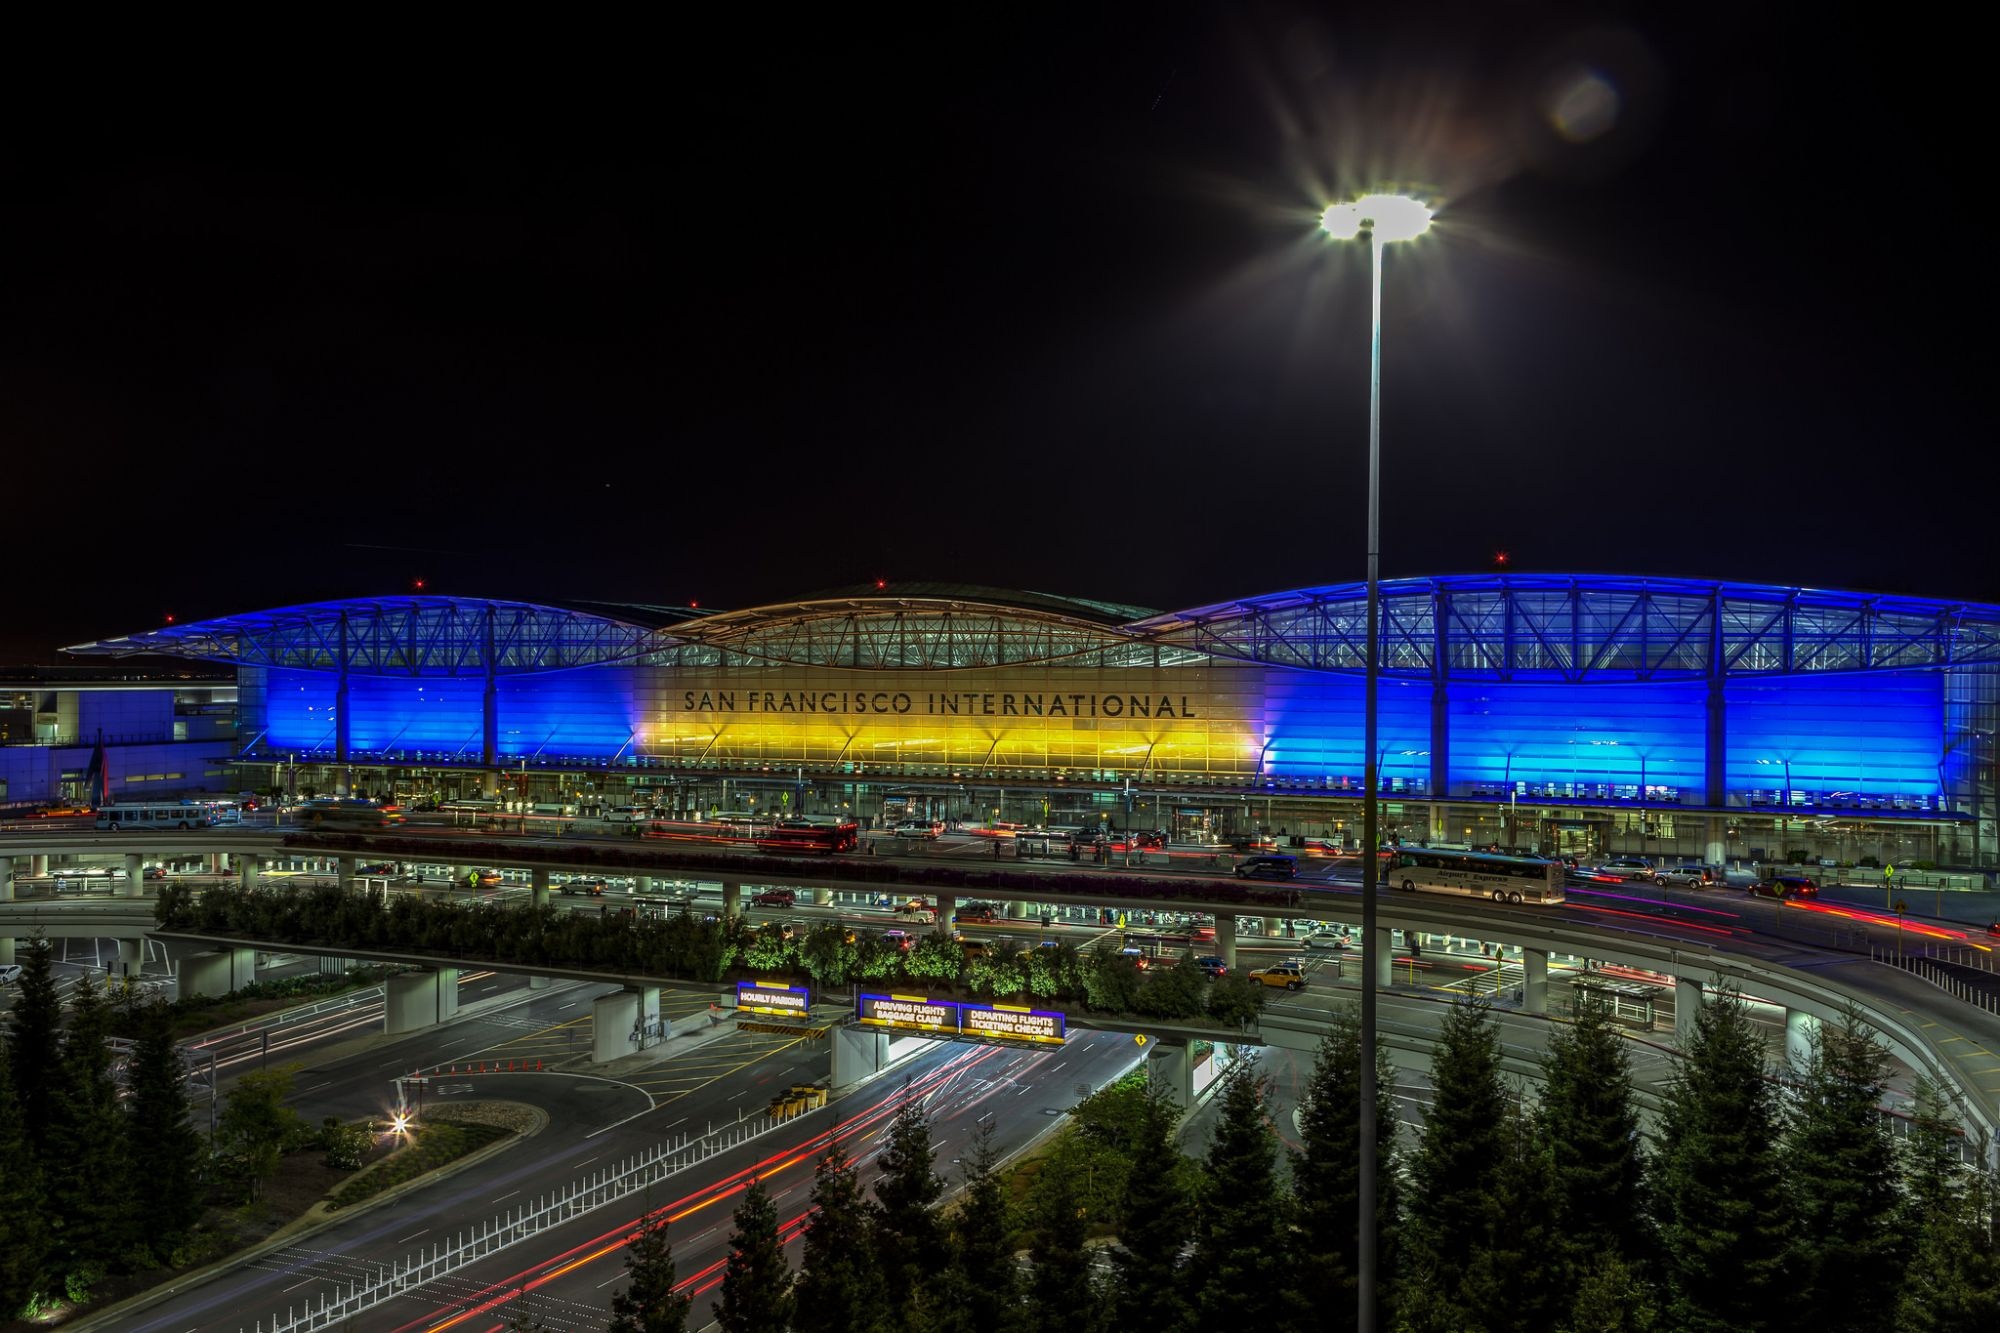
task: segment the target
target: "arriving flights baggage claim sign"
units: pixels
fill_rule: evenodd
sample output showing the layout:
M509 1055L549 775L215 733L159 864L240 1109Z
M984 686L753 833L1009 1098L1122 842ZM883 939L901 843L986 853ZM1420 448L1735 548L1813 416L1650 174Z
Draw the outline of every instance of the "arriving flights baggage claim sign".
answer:
M780 1016L802 1017L810 1011L810 998L807 988L779 983L756 981L743 981L738 983L737 1007L739 1011Z
M935 1036L1059 1046L1065 1040L1065 1016L1062 1012L1037 1010L1019 1006L938 999L922 996L857 992L857 1018L864 1025Z

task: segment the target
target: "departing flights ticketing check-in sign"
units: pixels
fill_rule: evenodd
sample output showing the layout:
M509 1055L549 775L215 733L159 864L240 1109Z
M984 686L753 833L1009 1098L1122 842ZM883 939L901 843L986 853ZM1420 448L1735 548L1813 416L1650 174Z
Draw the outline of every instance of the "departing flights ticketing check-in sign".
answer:
M796 1017L806 1016L810 1009L809 991L804 987L757 981L743 981L738 984L737 1007L740 1012Z
M1065 1039L1065 1015L1057 1011L1043 1011L1017 1006L935 999L929 997L858 992L857 1015L861 1024L935 1035L1060 1045Z

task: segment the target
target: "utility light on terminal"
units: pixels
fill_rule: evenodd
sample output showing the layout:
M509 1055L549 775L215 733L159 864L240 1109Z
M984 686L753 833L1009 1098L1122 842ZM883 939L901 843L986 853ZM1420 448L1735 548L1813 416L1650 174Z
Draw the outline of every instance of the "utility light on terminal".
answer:
M1324 211L1320 223L1322 230L1335 239L1352 239L1367 233L1383 243L1414 239L1428 230L1435 210L1423 201L1408 196L1393 194L1370 194L1348 203L1331 205Z

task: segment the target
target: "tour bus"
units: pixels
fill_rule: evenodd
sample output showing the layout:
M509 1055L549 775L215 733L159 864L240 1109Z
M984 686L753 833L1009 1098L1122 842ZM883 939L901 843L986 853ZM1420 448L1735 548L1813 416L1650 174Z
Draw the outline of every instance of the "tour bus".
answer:
M776 853L795 852L821 854L832 854L853 851L857 844L859 833L858 826L852 822L828 824L798 820L781 824L758 835L755 844L762 851Z
M1488 898L1497 903L1558 904L1564 902L1564 867L1559 861L1485 853L1405 846L1396 849L1384 872L1389 886L1406 891L1423 891Z
M99 806L96 812L95 827L100 830L119 831L126 829L189 829L210 827L216 822L209 806L189 801L185 802L120 802Z

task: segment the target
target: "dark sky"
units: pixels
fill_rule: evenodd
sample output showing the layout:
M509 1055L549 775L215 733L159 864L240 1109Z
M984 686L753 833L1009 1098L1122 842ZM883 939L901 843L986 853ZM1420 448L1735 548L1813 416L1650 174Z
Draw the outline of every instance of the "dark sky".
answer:
M979 582L1172 608L1362 575L1367 384L1366 254L1315 236L1322 204L1381 182L1426 186L1444 203L1433 234L1388 256L1384 404L1385 575L1483 571L1504 548L1516 569L1711 576L1998 601L1985 405L1995 264L1985 247L1990 75L1969 41L1867 10L1770 5L1588 6L1491 1L1464 5L1048 6L836 13L812 28L781 7L745 12L734 26L122 33L115 54L86 31L14 48L0 151L0 534L7 556L0 660L43 660L64 643L291 602L406 591L740 606L874 579Z

